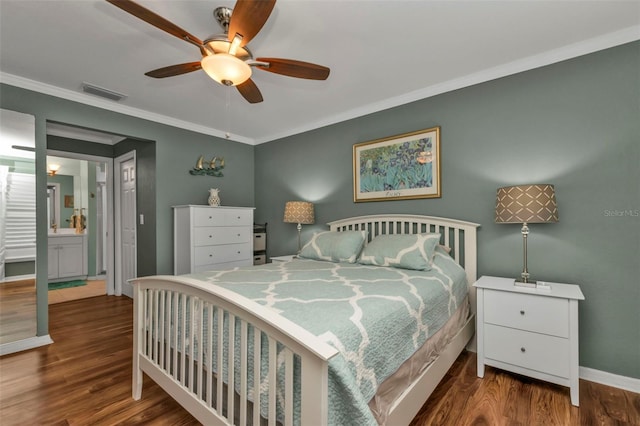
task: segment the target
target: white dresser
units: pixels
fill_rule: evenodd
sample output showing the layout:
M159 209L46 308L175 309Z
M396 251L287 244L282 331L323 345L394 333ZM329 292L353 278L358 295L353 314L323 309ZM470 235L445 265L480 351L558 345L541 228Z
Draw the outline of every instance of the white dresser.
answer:
M185 274L215 269L226 269L238 266L247 266L253 264L253 208L239 207L213 207L197 205L187 205L183 206L174 206L174 271L176 275Z
M574 406L579 406L578 377L579 360L578 347L578 301L585 299L578 285L550 283L551 289L542 289L519 287L514 286L514 279L483 276L474 285L477 289L477 377L484 377L485 364L538 379L570 387L571 402Z

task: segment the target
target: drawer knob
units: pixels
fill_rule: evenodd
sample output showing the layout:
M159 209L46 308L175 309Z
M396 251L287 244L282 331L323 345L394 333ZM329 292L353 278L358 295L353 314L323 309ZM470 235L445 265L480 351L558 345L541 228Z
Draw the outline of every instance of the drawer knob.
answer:
M527 350L523 347L520 348L522 349L520 349L522 353L525 353L526 351Z
M238 251L237 250L237 254L240 254L242 252Z
M209 235L209 238L212 238L212 235Z
M210 254L209 257L212 257L212 254Z
M525 311L524 310L520 310L520 314L523 315L525 315Z

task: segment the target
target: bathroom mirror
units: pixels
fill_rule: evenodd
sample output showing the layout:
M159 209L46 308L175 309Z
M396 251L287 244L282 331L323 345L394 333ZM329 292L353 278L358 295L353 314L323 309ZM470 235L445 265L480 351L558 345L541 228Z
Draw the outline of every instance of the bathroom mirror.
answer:
M64 231L70 228L75 228L75 223L73 217L76 213L86 215L88 210L87 187L87 176L89 172L89 167L94 167L87 161L47 155L47 215L49 227L49 232Z
M0 109L0 346L36 336L36 218L35 181L35 117L22 113Z

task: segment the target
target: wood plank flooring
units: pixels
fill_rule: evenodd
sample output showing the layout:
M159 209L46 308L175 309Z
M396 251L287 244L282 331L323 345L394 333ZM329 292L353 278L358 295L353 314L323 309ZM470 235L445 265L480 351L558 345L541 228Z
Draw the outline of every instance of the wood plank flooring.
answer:
M136 402L131 398L132 302L126 297L101 296L50 305L50 334L55 344L0 358L0 424L4 426L19 425L198 425L197 421L149 379L145 377L142 400ZM464 352L413 421L411 426L449 425L640 425L640 395L586 381L580 380L581 408L570 406L568 389L487 368L484 380L475 376L475 354Z
M36 292L34 279L0 283L0 344L2 344L32 337L36 335L37 326L36 321Z
M106 280L86 280L86 285L84 286L66 288L55 290L49 290L48 295L48 303L49 305L73 300L104 295L106 294Z

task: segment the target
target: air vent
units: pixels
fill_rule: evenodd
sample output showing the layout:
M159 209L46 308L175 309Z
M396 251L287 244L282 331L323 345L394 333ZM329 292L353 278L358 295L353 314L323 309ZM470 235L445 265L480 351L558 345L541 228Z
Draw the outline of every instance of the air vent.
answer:
M81 87L83 92L93 95L101 97L115 101L120 101L128 96L108 89L107 89L84 82L83 82Z

